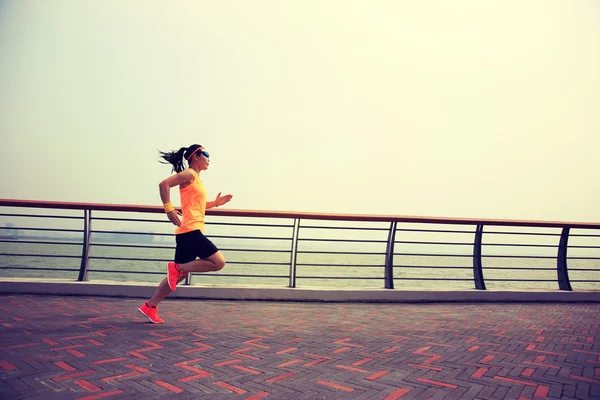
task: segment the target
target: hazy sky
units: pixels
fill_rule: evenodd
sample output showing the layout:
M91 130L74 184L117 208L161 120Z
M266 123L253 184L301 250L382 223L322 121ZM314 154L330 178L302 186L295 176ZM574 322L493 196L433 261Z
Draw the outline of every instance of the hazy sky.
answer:
M220 191L235 195L229 208L353 213L591 221L600 222L600 2L593 0L427 0L180 1L112 0L0 1L0 107L2 198L161 205L157 184L170 173L170 168L157 162L157 152L200 143L211 152L211 169L201 175L212 198ZM178 204L178 190L173 190L173 202Z

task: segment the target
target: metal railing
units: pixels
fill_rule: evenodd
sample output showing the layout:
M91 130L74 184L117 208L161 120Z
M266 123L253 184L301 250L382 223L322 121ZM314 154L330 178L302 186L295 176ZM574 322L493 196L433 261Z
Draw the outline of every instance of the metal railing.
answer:
M209 276L217 283L236 284L268 284L292 287L314 285L339 287L342 280L364 289L377 284L388 289L404 287L409 283L421 287L461 287L485 290L491 286L515 288L555 285L561 290L573 290L572 284L585 289L600 289L600 223L558 222L373 215L355 215L218 209L207 211L207 235L225 254L228 266L219 272L202 274L204 283ZM162 207L128 205L77 203L1 199L0 232L0 273L4 276L39 276L89 280L91 275L108 280L138 280L144 276L160 279L164 274L164 263L172 260L174 248L173 227L165 217ZM495 239L509 236L510 242ZM532 254L528 250L542 252ZM185 283L191 284L191 276Z

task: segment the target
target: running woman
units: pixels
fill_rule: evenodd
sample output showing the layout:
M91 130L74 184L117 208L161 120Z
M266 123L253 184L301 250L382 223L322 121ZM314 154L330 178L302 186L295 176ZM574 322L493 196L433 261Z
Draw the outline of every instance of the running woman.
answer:
M214 201L207 201L207 192L199 175L201 171L208 169L210 161L208 152L200 145L194 144L189 147L182 147L178 151L160 152L162 163L173 165L172 172L177 173L163 180L159 185L160 196L168 219L177 226L175 230L176 246L174 261L167 264L167 277L159 285L151 299L140 307L139 311L154 323L165 323L158 315L158 304L169 294L176 291L177 284L186 278L187 274L191 272L205 272L221 270L225 264L225 260L222 254L212 242L204 236L204 224L205 210L223 205L229 202L233 196L229 194L222 197L220 192ZM182 210L182 219L179 213L170 202L170 189L175 186L179 186ZM189 167L185 169L185 161Z

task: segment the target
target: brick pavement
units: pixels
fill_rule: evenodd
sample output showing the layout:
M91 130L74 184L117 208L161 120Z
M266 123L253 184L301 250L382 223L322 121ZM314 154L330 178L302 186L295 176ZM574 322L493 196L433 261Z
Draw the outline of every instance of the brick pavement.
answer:
M0 296L0 398L5 399L241 399L541 399L600 399L600 304L501 303L383 304L167 300L159 307L165 325L151 325L138 311L140 300L109 298L37 296Z

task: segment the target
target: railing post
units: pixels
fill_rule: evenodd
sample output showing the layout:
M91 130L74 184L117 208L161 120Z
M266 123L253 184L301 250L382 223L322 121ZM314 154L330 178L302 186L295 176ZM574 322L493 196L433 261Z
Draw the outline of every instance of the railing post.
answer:
M396 232L397 222L393 221L395 222L391 222L390 227L388 234L388 238L386 248L385 262L384 281L386 289L394 289L393 268L394 259L393 261L394 250L395 236Z
M292 236L292 240L290 258L289 284L289 288L296 288L296 271L297 253L298 241L300 225L300 219L295 217L294 222Z
M560 239L558 250L557 261L557 275L559 287L560 290L572 291L570 280L568 275L567 262L567 256L568 240L569 236L570 228L564 227L561 234Z
M473 262L473 269L475 288L479 290L486 290L485 282L484 280L482 268L482 250L481 252L482 245L483 225L477 225L476 230L474 245Z
M83 240L81 261L78 279L78 281L87 281L87 277L89 262L89 252L91 236L91 210L85 209L84 212L84 219Z

